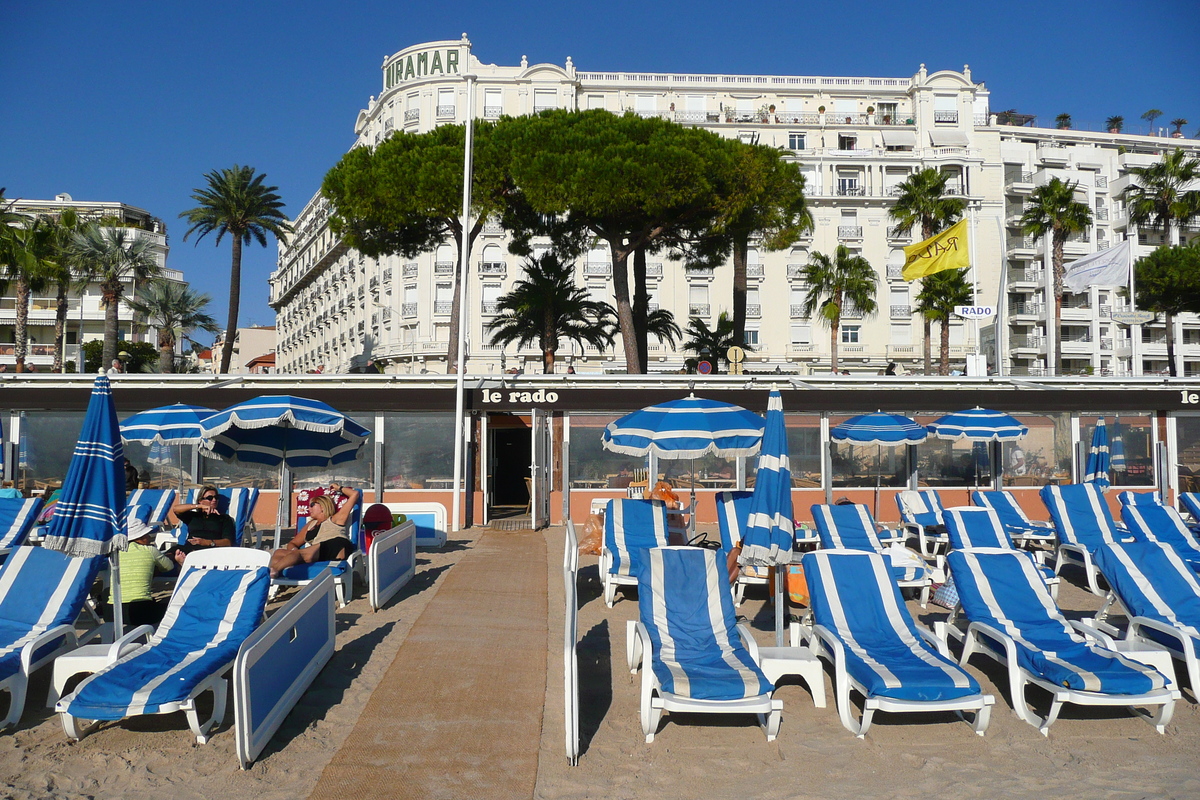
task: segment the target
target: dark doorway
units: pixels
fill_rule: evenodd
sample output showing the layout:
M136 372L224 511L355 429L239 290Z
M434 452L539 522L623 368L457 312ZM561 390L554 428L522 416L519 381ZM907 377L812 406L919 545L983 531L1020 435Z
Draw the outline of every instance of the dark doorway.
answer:
M492 428L491 435L492 472L493 506L519 506L522 511L529 505L529 493L526 480L530 475L530 466L532 453L530 432L527 427L514 428Z

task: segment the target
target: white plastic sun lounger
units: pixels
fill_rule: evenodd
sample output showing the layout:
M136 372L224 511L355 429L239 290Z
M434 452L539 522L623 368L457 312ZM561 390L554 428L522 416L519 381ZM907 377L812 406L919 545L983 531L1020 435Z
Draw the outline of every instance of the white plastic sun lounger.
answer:
M614 605L617 586L638 586L638 572L640 565L640 553L646 549L666 546L668 542L668 518L665 503L659 500L615 499L608 502L605 514L603 542L599 562L599 568L605 604L610 608Z

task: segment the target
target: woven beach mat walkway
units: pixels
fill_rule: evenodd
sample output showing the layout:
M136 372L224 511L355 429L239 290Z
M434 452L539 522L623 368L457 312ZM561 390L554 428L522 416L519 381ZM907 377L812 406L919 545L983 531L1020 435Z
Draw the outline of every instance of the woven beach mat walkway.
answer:
M432 800L467 798L532 798L535 785L546 687L547 639L547 549L542 533L526 532L486 532L453 569L416 622L342 748L325 769L311 797L315 800L377 800L381 798L428 798Z

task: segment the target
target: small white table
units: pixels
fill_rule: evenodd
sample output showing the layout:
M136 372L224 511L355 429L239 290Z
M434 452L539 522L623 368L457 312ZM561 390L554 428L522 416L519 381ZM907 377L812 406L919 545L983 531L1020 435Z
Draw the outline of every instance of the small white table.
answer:
M62 695L64 689L71 678L77 675L94 673L108 665L112 644L91 644L81 646L75 650L57 657L54 662L52 682L47 701L47 707L53 708Z
M1152 648L1145 648L1141 643L1125 640L1116 640L1114 649L1118 652L1130 659L1153 667L1163 674L1168 680L1168 688L1178 689L1172 654L1168 651Z
M826 708L826 700L823 665L819 658L813 654L808 647L798 646L794 647L758 647L760 667L768 680L775 684L784 675L800 675L808 686L816 708Z

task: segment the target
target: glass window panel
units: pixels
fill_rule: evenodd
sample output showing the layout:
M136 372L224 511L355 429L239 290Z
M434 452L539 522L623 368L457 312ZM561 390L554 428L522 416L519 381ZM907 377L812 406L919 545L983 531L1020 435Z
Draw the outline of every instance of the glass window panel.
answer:
M1109 469L1109 480L1113 486L1154 486L1153 431L1154 417L1147 413L1123 413L1119 415L1104 415L1111 458L1118 436L1124 455L1124 470ZM1082 444L1083 461L1081 467L1086 468L1087 459L1099 415L1080 415L1080 440Z
M830 447L833 487L905 486L908 478L907 446L888 446L830 441ZM829 422L831 429L855 415L831 416Z
M64 478L82 427L84 412L39 412L31 411L22 414L22 426L18 460L13 474L19 486L27 491L45 487L47 482L60 485Z
M1029 434L1016 443L1002 443L1003 482L1005 486L1039 486L1051 483L1066 483L1071 481L1071 422L1069 413L1057 413L1044 415L1015 413L1014 417L1029 429Z
M789 459L793 486L800 488L819 488L821 484L820 416L816 414L786 413L785 418L789 452Z
M992 449L989 443L940 439L931 436L924 442L917 445L917 472L920 485L938 487L986 487L992 484ZM913 418L922 425L931 424L944 414L918 414ZM1069 432L1069 417L1067 423Z
M569 474L574 486L581 487L600 483L605 488L625 488L633 479L633 471L647 468L647 459L614 453L604 449L601 444L601 435L606 425L623 415L573 414L569 415L570 441ZM660 471L668 462L660 461Z
M1200 417L1181 416L1176 419L1176 441L1180 492L1200 492Z
M425 489L429 480L440 481L437 488L452 488L454 427L454 416L453 412L435 413L387 413L383 415L385 438L383 468L385 489Z

